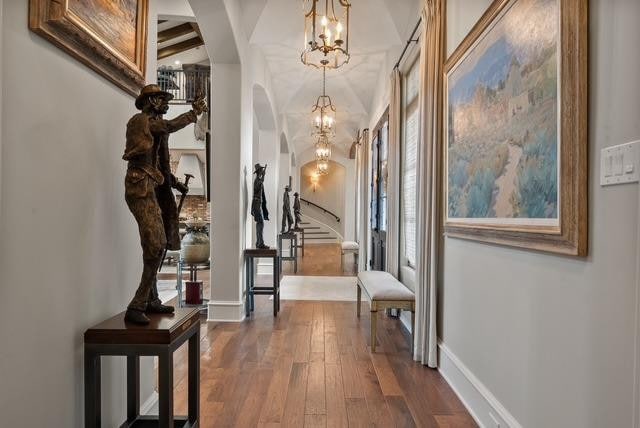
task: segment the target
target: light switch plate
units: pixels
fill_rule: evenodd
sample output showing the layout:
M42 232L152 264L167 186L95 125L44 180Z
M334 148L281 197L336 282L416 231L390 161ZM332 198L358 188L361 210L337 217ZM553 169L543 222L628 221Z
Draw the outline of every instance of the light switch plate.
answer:
M640 141L635 141L629 143L608 147L601 150L600 176L600 184L603 186L620 184L638 182L640 179Z

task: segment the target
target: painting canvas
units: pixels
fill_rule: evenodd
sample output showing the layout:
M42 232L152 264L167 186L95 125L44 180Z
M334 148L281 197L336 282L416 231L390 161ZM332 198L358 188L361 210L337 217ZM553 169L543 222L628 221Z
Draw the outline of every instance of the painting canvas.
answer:
M448 216L450 221L525 224L558 224L558 153L560 144L558 128L559 94L558 0L520 0L507 7L492 27L448 76Z
M66 0L62 2L58 0L30 0L30 19L29 23L31 30L50 41L130 94L136 96L145 82L148 0Z
M563 217L577 211L586 216L586 177L582 178L586 164L586 89L576 94L576 88L586 88L586 29L582 14L569 19L563 15L576 11L586 14L586 0L496 0L470 34L446 62L444 84L445 105L444 110L445 228L449 234L492 242L550 250L559 243L561 252L583 252L576 249L578 232L575 225L563 224ZM568 39L562 33L579 35L580 47L566 55ZM576 202L576 196L585 198Z
M136 45L137 15L137 0L68 0L68 5L69 9L103 40L107 40L111 41L111 47L131 61L135 61Z

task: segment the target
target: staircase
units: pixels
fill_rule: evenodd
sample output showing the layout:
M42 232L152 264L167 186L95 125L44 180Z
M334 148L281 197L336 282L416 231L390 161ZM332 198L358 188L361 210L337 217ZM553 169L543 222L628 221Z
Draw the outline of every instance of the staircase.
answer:
M305 231L305 244L313 244L336 243L342 242L343 238L337 231L328 225L304 214L302 214L302 221L300 225Z

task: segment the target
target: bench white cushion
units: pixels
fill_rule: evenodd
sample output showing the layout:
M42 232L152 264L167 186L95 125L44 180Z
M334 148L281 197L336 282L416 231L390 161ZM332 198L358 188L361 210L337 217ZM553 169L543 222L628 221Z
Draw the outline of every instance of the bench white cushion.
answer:
M357 242L351 241L343 241L341 244L342 250L357 250L359 249L359 245Z
M358 281L366 291L371 300L384 300L411 301L415 300L415 296L413 292L387 272L377 271L363 271L358 274Z

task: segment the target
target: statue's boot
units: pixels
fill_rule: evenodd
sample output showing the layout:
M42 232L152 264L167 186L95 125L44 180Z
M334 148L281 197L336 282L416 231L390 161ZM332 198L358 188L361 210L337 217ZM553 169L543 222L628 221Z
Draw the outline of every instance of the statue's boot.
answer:
M150 320L143 311L132 309L127 309L125 316L125 321L131 322L136 324L145 325L149 324Z
M175 309L173 306L165 305L164 305L158 300L156 301L150 302L147 306L145 313L156 313L167 314L174 313Z

